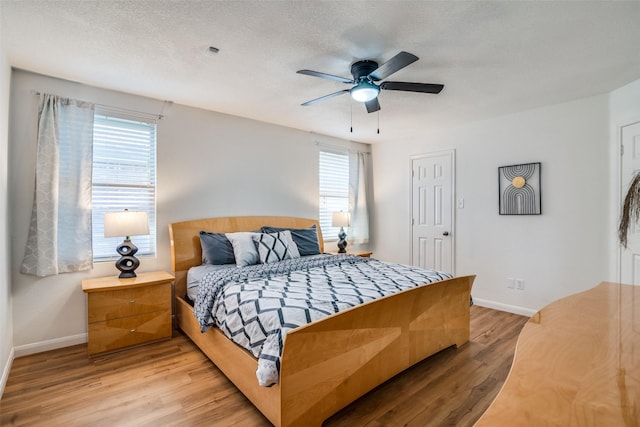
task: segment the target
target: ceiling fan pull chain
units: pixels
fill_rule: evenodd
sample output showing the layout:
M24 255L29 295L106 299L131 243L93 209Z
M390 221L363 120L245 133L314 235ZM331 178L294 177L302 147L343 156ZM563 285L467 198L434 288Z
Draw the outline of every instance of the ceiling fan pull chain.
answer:
M350 132L353 133L353 100L350 100Z
M377 134L380 134L380 119L379 115L380 115L379 109L377 112Z

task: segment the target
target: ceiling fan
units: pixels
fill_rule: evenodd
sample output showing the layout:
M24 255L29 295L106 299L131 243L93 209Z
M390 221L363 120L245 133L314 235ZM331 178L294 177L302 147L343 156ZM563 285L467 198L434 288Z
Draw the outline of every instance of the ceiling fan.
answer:
M354 62L351 66L352 79L305 69L297 71L298 73L332 80L353 85L350 89L346 89L317 98L301 104L303 106L308 106L349 92L353 99L364 103L369 113L380 110L378 95L381 90L389 90L404 91L439 94L445 86L441 84L419 83L385 81L379 84L376 83L416 61L418 57L410 53L402 51L381 65L372 60L362 60Z

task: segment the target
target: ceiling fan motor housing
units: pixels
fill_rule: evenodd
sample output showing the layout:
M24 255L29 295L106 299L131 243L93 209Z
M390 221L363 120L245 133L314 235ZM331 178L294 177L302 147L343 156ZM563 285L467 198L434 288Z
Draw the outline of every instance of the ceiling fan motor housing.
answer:
M351 73L353 77L356 82L360 81L362 78L366 78L369 74L378 68L378 63L374 61L370 60L363 60L355 62L351 65Z

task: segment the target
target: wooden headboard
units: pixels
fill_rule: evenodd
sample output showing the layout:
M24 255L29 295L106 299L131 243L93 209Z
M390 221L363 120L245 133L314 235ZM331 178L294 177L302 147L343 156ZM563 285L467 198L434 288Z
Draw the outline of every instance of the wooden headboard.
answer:
M202 253L199 235L200 231L227 233L242 231L257 231L263 226L268 226L290 228L306 228L315 225L317 230L320 251L324 252L322 233L318 220L304 218L273 216L237 216L191 220L169 224L172 264L172 269L176 276L175 287L176 296L183 296L186 292L186 275L189 268L202 264Z

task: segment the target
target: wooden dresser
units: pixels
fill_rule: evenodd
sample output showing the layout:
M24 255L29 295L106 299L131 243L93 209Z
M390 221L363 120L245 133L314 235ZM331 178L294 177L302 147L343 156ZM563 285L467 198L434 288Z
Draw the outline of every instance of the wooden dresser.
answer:
M594 426L640 426L640 286L625 285L605 282L592 289L557 301L544 308L528 321L519 337L512 367L504 386L492 404L475 425L476 427L525 426L552 426L563 427Z
M82 290L87 294L88 344L88 354L92 356L97 354L114 351L155 341L172 338L172 283L175 276L163 271L140 273L134 278L120 279L116 276L88 279L82 281Z

